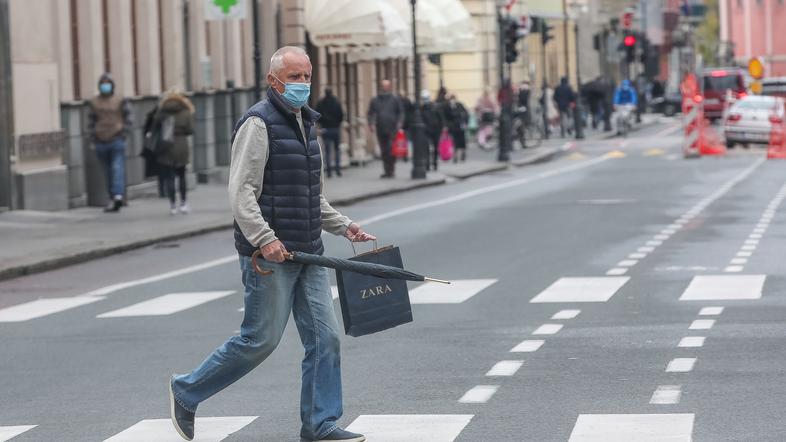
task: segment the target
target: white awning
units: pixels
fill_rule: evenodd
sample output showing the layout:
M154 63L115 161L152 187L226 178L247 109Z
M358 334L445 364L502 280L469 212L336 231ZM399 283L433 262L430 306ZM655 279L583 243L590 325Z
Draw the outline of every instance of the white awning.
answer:
M410 44L409 26L395 9L390 4L388 0L305 0L304 5L305 25L313 45L332 48L337 52L350 52L356 48L405 46Z
M445 53L471 51L476 48L476 42L474 28L474 24L470 15L460 0L418 0L416 8L417 33L419 53ZM411 5L409 0L389 0L405 19L407 24L411 26Z

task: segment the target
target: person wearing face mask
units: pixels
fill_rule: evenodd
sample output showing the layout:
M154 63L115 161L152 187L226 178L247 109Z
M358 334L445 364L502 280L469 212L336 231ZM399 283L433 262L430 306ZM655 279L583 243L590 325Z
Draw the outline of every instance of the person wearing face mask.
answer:
M403 128L405 116L405 111L404 106L399 97L392 93L392 84L390 80L385 79L380 82L381 91L370 103L367 114L368 126L372 133L376 135L382 157L384 172L380 177L384 179L395 177L395 158L392 154L392 144L395 136L398 130Z
M115 93L115 86L110 73L103 73L100 78L98 84L99 94L89 101L88 124L88 132L90 140L95 147L96 154L102 166L107 184L109 199L105 212L118 212L123 204L125 189L125 153L127 140L132 125L131 110L127 99Z
M244 376L265 360L278 345L290 315L294 318L305 352L302 364L302 385L300 411L302 441L365 442L364 436L343 430L337 423L342 414L342 395L338 327L326 268L289 262L285 258L288 252L323 253L322 230L344 236L351 241L368 241L376 239L329 205L322 193L322 157L315 124L320 115L306 105L309 97L312 66L305 51L297 47L283 47L273 54L267 79L270 85L266 99L252 106L237 123L233 132L229 182L229 200L235 220L234 227L235 247L238 251L244 287L244 317L239 334L230 338L189 374L171 376L169 388L172 423L180 435L187 440L194 438L194 417L198 405ZM274 271L270 276L260 276L254 270L251 256L258 249L265 261L263 266Z

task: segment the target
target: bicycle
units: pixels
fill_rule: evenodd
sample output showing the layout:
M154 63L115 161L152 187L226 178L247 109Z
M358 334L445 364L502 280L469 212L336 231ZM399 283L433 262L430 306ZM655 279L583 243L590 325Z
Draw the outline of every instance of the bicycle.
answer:
M514 141L517 141L521 148L533 148L538 146L542 143L544 131L543 130L542 118L532 118L528 115L527 108L523 106L516 109L514 114L513 127ZM536 109L535 115L540 115Z
M617 115L615 120L616 122L617 134L626 138L632 127L631 117L635 109L635 105L629 104L624 104L622 105L616 105L616 111Z

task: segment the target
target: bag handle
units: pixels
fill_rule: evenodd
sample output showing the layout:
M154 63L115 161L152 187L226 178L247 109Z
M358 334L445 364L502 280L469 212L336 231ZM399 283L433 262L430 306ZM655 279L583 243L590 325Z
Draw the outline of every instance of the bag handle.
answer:
M350 240L347 238L353 250L353 254L354 256L358 256L355 246L354 242ZM376 239L374 239L373 242L374 246L372 252L375 252L379 250L378 247L378 243Z

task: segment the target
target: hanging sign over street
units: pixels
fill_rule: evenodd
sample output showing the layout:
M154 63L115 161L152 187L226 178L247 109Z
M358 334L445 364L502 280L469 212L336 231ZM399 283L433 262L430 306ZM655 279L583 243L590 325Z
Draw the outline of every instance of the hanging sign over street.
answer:
M204 4L204 12L206 20L222 20L245 19L247 15L246 10L246 6L247 2L244 0L203 0Z

